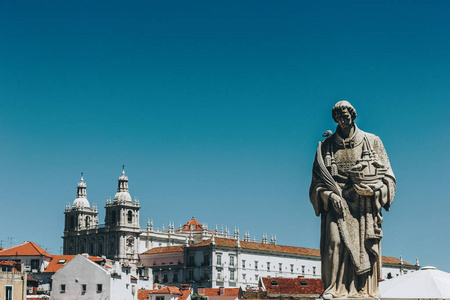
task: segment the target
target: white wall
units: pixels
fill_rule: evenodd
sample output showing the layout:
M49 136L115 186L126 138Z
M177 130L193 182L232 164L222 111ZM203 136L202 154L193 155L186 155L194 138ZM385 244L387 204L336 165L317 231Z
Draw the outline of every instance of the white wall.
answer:
M110 285L110 276L107 270L104 269L95 263L84 257L77 255L62 268L53 275L51 296L53 300L80 299L105 299L109 297ZM97 284L102 284L102 293L97 292ZM60 288L62 284L66 284L65 293L61 292ZM82 294L82 284L86 284L86 293Z

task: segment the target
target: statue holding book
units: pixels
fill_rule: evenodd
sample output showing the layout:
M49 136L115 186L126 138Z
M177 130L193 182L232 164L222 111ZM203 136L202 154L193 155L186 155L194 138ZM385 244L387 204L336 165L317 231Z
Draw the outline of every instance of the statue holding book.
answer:
M310 189L310 200L317 216L321 215L321 239L320 246L322 265L322 278L325 288L322 298L326 299L339 298L379 298L378 281L381 277L381 239L383 234L381 224L383 220L382 209L389 210L395 195L396 181L383 145L379 137L361 130L355 125L356 111L348 101L340 101L332 108L332 116L338 125L335 133L319 143L313 167L312 183Z

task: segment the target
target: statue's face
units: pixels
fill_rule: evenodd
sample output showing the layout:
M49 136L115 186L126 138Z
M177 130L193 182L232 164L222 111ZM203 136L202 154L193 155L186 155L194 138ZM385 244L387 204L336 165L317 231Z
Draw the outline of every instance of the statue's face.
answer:
M347 108L345 108L341 110L336 117L338 123L340 127L344 129L350 127L352 124L353 123L351 115Z

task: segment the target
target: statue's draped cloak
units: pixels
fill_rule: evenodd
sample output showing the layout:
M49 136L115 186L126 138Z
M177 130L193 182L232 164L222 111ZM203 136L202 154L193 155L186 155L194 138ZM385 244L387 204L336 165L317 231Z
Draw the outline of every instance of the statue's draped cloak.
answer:
M332 192L324 181L319 165L317 155L314 163L312 181L310 189L310 200L317 216L321 215L322 221L321 235L322 277L326 292L336 297L349 297L361 294L373 297L378 297L377 281L381 276L381 224L382 220L381 207L389 210L395 194L395 178L389 163L388 157L381 141L377 136L359 130L355 124L355 134L344 141L336 132L329 138L322 142L320 154L324 160L328 160L331 155L335 170L328 169L342 192L343 204L343 214L337 214L328 199ZM367 141L387 170L380 189L375 192L373 196L361 196L356 193L351 179L348 174L349 169L355 165L361 159L364 145Z

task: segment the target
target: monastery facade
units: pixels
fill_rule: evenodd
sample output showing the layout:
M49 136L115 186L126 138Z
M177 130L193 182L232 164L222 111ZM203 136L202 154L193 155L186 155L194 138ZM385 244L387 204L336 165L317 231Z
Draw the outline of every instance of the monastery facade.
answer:
M155 247L196 244L213 236L227 237L229 233L228 229L218 231L216 226L215 232L208 230L206 224L200 224L194 218L176 230L174 223L170 223L168 229L159 230L154 228L152 222L147 221L147 227L140 228L140 206L138 197L133 200L129 192L128 179L124 170L118 180L118 188L113 200L108 199L105 208L106 212L104 223L99 225L97 205L91 206L87 198L86 185L82 175L77 187L77 194L72 206L66 203L65 214L65 225L63 237L63 253L69 255L83 253L88 253L92 255L104 255L110 259L122 262L126 261L135 262L139 260L139 254ZM235 229L234 236L238 235Z

